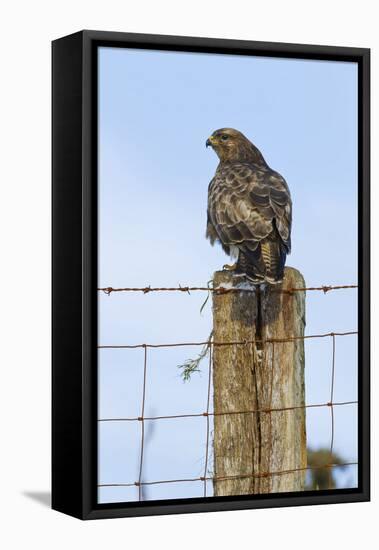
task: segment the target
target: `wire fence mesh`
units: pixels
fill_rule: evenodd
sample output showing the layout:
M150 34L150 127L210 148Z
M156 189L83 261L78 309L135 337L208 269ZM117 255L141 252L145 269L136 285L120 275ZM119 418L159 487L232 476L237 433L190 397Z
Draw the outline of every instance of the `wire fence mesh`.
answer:
M329 482L329 488L333 488L332 469L347 466L358 466L358 461L340 462L333 463L335 434L334 408L349 405L358 405L358 400L334 401L336 350L336 338L357 335L359 331L348 331L344 332L331 332L283 338L258 339L238 341L215 341L211 338L203 341L189 342L129 344L111 345L98 345L98 349L132 349L141 348L143 352L143 377L140 416L107 417L98 419L98 423L119 422L140 422L140 437L138 479L133 481L105 483L98 484L98 488L113 487L138 487L138 500L143 500L142 486L178 483L197 482L203 482L203 496L207 497L207 481L221 481L256 477L261 478L272 476L286 475L297 472L324 469L328 470ZM330 378L330 398L326 402L283 407L211 412L212 367L213 349L218 346L244 346L254 344L278 343L295 342L299 340L318 339L330 338L332 343ZM316 409L327 407L330 411L330 429L329 462L321 465L308 465L302 468L296 468L277 471L222 476L208 475L208 468L211 442L210 429L210 417L224 415L272 414L278 412L288 412L301 409ZM146 389L148 373L148 349L161 348L183 347L184 346L206 346L209 351L209 357L207 371L207 390L205 407L203 411L193 413L161 415L145 415L146 405ZM199 476L175 479L165 479L145 481L143 477L145 441L145 421L157 421L175 419L197 418L204 417L205 421L205 459L203 475ZM232 292L255 292L247 288L204 287L184 286L177 287L128 287L118 288L108 287L98 288L98 291L109 295L119 292L141 292L145 294L152 292L185 292L189 294L193 291L213 292L219 294L226 294ZM357 289L358 285L324 285L317 287L291 288L283 290L273 288L273 292L283 292L291 294L297 292L319 291L325 293L336 290L349 289Z

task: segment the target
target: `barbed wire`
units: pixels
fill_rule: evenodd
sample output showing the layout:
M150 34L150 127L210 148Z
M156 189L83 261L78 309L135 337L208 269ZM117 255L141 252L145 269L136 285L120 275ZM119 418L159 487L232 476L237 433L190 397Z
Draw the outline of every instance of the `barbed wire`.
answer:
M145 287L103 287L96 289L99 291L109 295L113 293L124 292L142 292L144 295L152 292L183 292L189 294L193 291L202 291L211 292L219 294L226 294L236 292L256 292L255 288L240 287L236 288L230 288L221 286L217 287L185 286L180 285L177 287L153 287L149 286ZM283 289L270 286L271 292L290 293L312 291L321 291L325 294L330 291L334 290L349 289L354 289L359 287L355 284L351 284L349 285L324 285L316 287L296 287Z

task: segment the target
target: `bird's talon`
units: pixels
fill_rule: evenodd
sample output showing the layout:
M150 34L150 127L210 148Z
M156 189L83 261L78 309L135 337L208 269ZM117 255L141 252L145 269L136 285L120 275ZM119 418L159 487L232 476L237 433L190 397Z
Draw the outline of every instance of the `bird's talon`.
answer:
M237 267L237 263L231 265L227 264L223 265L223 269L228 271L232 271L236 270Z

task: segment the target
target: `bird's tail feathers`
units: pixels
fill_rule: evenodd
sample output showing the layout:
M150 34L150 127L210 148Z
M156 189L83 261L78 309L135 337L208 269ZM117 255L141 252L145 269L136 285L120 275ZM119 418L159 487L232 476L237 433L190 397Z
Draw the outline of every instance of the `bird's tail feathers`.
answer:
M283 244L277 240L267 238L260 242L255 251L245 248L240 250L237 265L237 273L245 274L247 278L256 284L264 283L275 284L282 282L284 273L284 268L286 257L286 250Z

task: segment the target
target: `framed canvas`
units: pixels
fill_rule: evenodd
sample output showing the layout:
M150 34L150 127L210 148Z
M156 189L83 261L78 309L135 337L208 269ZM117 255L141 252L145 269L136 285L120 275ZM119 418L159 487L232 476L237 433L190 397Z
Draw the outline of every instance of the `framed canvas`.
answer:
M370 453L369 332L369 53L368 49L88 31L84 31L53 41L53 285L52 508L83 519L365 501L369 500Z

